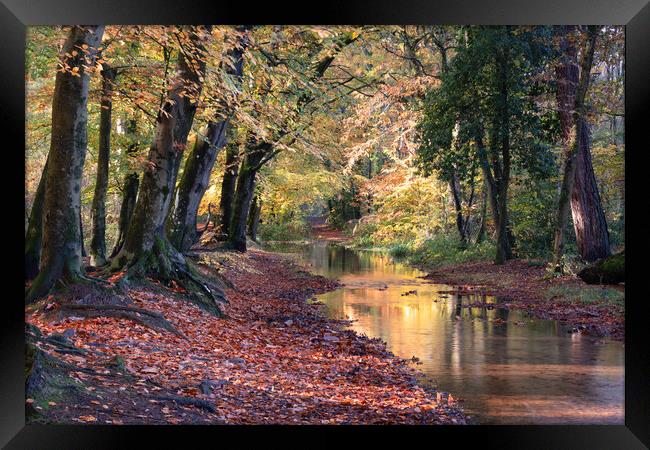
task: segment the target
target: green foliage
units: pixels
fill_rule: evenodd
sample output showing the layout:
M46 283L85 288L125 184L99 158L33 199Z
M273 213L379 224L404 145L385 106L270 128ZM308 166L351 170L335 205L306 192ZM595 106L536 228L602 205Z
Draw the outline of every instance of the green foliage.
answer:
M405 258L407 256L412 252L412 248L407 244L402 243L398 243L389 247L389 255L394 258L399 259Z
M625 307L625 293L620 290L603 286L597 286L581 285L571 286L564 285L560 286L553 286L547 289L544 296L548 300L555 300L575 305L588 306L596 304L607 305L611 305L621 307Z
M527 177L516 177L512 182L509 208L512 230L516 237L515 248L517 254L521 257L527 258L532 257L549 258L552 253L555 219L555 212L557 187L553 180L534 180Z
M438 236L424 241L421 245L417 246L408 257L409 261L415 264L427 267L433 267L450 264L457 264L472 261L489 260L493 258L495 250L495 246L493 242L489 241L485 241L479 244L471 244L462 249L460 241L456 237L442 236Z
M309 236L310 227L303 220L283 223L261 223L259 226L259 235L262 241L290 241L303 240Z

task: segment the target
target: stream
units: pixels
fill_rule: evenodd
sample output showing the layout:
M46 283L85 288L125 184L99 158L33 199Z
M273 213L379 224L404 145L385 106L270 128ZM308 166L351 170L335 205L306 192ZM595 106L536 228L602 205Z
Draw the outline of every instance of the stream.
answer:
M305 245L282 245L269 248L274 251L295 254L310 271L343 282L343 288L317 296L329 318L353 320L351 328L359 333L384 340L392 352L402 358L416 357L421 361L416 367L424 373L421 381L463 400L461 404L472 421L484 424L624 424L624 347L622 343L568 332L568 328L557 321L534 319L522 311L499 308L499 298L467 296L444 293L452 287L433 283L420 278L424 273L392 259L382 252L352 250L323 240ZM479 301L490 306L462 307Z

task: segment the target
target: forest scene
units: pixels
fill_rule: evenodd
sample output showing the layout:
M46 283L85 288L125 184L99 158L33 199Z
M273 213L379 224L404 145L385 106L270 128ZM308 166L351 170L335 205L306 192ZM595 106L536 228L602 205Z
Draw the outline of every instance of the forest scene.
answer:
M26 49L25 256L26 421L30 423L129 425L130 424L624 424L625 250L625 29L619 26L521 26L77 25L27 27Z

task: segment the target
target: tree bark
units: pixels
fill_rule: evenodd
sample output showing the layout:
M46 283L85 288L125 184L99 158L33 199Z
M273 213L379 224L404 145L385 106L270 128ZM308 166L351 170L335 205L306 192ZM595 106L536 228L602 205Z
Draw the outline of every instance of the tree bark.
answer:
M133 172L125 176L123 187L123 194L118 225L118 237L110 257L113 258L121 249L124 243L133 211L135 207L139 184L139 177L137 173Z
M207 134L205 138L198 137L193 150L186 160L185 168L175 196L174 206L167 223L167 235L172 245L181 251L186 251L195 243L198 237L196 222L199 205L208 186L211 172L219 150L223 147L225 140L225 130L229 122L225 120L218 123L212 122L208 124Z
M252 202L249 214L247 233L250 238L257 243L257 232L260 218L261 210L261 201L258 195L255 195Z
M116 71L104 63L102 73L102 84L99 139L96 182L92 206L92 238L90 246L90 264L97 267L104 265L106 261L105 222L105 207L108 184L110 149L112 105L113 84L116 77Z
M39 265L41 253L42 237L42 230L45 190L46 186L47 170L49 159L48 155L38 186L30 214L28 226L25 239L25 280L31 280L35 278L39 271Z
M174 94L174 98L177 102L173 130L173 143L174 155L170 162L169 172L170 176L170 195L165 196L163 211L168 212L176 184L179 170L198 104L198 100L202 90L206 67L206 52L204 43L196 34L197 27L189 27L189 45L182 49L177 64L177 72L183 79L180 84L185 87L185 95ZM206 31L211 32L211 26L207 26Z
M233 143L226 146L226 157L225 166L222 184L220 203L219 207L220 211L220 220L222 232L228 234L232 216L234 197L238 175L239 165L239 153L237 145Z
M556 75L558 79L557 99L563 132L564 160L564 167L562 183L559 196L554 242L554 263L557 271L562 271L561 260L564 253L565 241L565 235L575 182L578 157L581 151L581 144L584 132L588 141L588 130L584 130L586 124L584 103L590 80L597 33L596 27L589 27L588 38L583 51L579 70L575 56L577 51L570 42L568 35L572 31L572 27L566 27L560 48L566 53L566 59L556 67ZM585 225L579 224L580 229Z
M256 145L243 156L242 162L239 171L233 205L232 216L228 238L228 245L235 250L245 252L247 247L246 244L246 227L255 185L255 178L260 164L265 156L271 151L272 147L270 143L263 142Z
M81 278L81 254L79 221L81 180L87 145L87 100L90 78L84 67L94 65L97 48L100 44L104 31L104 26L74 26L71 30L60 54L60 65L66 70L57 72L52 107L52 133L44 198L43 241L40 271L26 295L26 302L31 302L46 294L58 280L75 281ZM66 53L71 55L74 50L75 56L67 57Z
M224 105L215 120L208 124L205 140L197 139L193 150L187 159L183 175L175 194L174 207L170 213L167 224L167 232L171 243L180 251L187 251L197 240L199 235L196 229L196 220L199 206L208 186L211 173L218 153L226 142L226 133L233 110L233 105ZM243 56L247 43L247 36L243 33L241 38L235 46L229 50L226 57L233 62L233 66L226 65L226 74L235 78L236 83L240 85L243 72Z

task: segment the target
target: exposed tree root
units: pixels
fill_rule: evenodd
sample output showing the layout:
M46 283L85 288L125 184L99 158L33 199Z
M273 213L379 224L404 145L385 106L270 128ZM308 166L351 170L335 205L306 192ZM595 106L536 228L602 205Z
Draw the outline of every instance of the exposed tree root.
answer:
M176 335L187 339L186 335L178 330L159 313L135 307L106 305L60 304L60 311L65 313L72 312L76 315L92 318L97 317L114 317L128 319L145 326L156 329L162 329L171 332Z
M189 300L208 312L222 319L225 315L222 309L222 304L227 302L223 288L202 276L185 257L172 246L166 239L157 238L151 252L138 257L134 256L128 260L123 259L114 261L104 274L108 275L111 271L126 269L126 273L119 283L122 287L128 285L129 281L151 277L160 281L167 285L173 281L178 283L189 292Z

